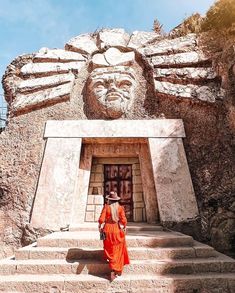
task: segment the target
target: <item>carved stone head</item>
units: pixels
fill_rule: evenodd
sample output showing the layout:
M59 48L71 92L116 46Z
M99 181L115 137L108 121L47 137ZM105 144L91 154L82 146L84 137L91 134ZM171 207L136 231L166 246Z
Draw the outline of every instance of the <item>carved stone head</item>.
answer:
M96 54L92 60L92 66L97 68L92 70L87 81L86 102L89 109L93 114L94 118L116 119L119 118L129 111L130 111L133 104L136 84L136 79L134 70L130 66L134 58L134 52L126 53L122 53L117 49L111 48L104 54Z
M91 107L103 116L109 119L113 119L121 117L124 114L131 109L133 103L134 97L134 89L136 84L134 75L131 70L127 67L121 66L113 67L99 69L95 69L92 73L89 78L88 85L89 95L88 102Z

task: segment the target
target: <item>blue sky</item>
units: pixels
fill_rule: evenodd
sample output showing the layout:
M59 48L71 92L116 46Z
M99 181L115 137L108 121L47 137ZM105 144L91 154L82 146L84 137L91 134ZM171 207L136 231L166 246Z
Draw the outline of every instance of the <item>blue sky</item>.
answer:
M7 65L17 56L26 53L30 53L38 51L41 47L58 48L63 48L65 42L72 37L82 33L91 32L105 27L110 28L120 27L125 29L129 32L137 30L151 31L154 19L157 18L163 25L165 31L168 31L180 23L186 17L195 12L204 14L214 2L214 0L0 0L0 75L2 76ZM4 92L0 86L0 93Z

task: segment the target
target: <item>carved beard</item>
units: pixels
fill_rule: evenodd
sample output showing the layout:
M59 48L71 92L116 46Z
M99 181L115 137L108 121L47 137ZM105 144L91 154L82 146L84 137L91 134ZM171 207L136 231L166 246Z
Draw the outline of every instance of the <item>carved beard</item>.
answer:
M98 97L97 99L98 105L99 103L101 107L100 110L109 118L118 118L120 117L126 112L130 109L131 103L130 93L122 90L120 89L110 90L104 89L102 90L101 90L96 93Z

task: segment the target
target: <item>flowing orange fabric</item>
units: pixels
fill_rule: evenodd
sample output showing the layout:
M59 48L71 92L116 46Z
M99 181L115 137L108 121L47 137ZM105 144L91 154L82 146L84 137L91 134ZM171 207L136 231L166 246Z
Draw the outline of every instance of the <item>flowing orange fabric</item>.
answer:
M106 204L103 209L100 216L99 220L99 224L105 223L104 229L105 235L106 233L106 238L103 242L104 246L104 255L107 260L109 264L110 269L118 272L122 272L123 266L130 263L125 240L125 234L123 230L121 230L118 223L112 221L111 210L110 206ZM119 206L118 210L119 218L119 223L126 227L127 221L123 207Z

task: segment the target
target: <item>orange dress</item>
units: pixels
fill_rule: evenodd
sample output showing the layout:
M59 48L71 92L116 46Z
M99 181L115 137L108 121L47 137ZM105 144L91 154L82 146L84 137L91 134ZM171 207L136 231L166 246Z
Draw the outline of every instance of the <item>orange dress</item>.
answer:
M105 235L106 233L106 238L103 242L104 246L104 255L105 259L109 262L110 269L118 272L122 272L123 266L130 263L126 245L125 237L125 233L120 228L118 223L112 221L111 210L110 206L106 204L103 208L99 220L99 224L105 223L104 229ZM119 206L118 212L119 216L119 223L126 226L127 222L123 206Z

